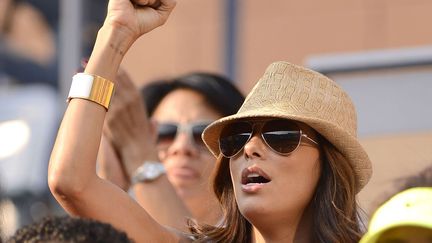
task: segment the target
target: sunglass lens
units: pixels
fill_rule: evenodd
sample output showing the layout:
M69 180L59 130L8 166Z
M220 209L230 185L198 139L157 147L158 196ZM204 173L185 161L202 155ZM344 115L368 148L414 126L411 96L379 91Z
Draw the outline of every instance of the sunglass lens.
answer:
M203 143L202 137L201 137L204 130L208 125L209 124L199 124L201 125L196 125L192 127L192 133L194 141L197 145L205 146L204 145L204 141Z
M247 142L251 136L252 130L252 125L246 122L238 122L236 123L230 124L222 129L219 141L220 149L222 154L226 157L231 157L237 154L244 146Z
M287 120L273 120L267 122L262 129L262 135L267 144L275 151L282 154L287 154L293 152L298 146L301 138L301 134L300 129L297 124L291 121Z
M157 143L160 144L169 144L173 142L176 136L177 130L177 126L173 124L163 124L163 123L158 125L158 138Z

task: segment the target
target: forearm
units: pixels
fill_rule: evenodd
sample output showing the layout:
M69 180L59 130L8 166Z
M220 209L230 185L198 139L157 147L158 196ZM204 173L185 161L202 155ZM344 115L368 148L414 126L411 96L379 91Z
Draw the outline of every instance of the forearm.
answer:
M191 213L181 198L177 194L173 186L168 179L166 174L163 174L152 181L142 181L135 184L131 187L139 204L158 222L163 225L186 231L188 230L186 222L188 218L193 218ZM142 161L158 161L156 147L142 145L140 146L136 146L141 143L128 146L126 150L122 151L124 155L123 160L128 177L131 178L136 174L138 167L143 166Z
M99 31L92 54L85 69L86 73L97 75L113 81L115 80L120 64L125 54L132 44L133 40L120 30L117 30L111 26L103 26Z
M133 191L139 204L158 222L163 225L169 226L180 230L187 231L187 226L186 221L188 218L192 218L192 215L179 196L175 192L174 188L165 175L163 175L154 181L138 183L133 186Z
M82 99L72 99L69 104L65 113L54 147L50 160L49 173L49 184L55 195L58 194L64 199L67 193L69 198L76 194L80 194L93 180L97 180L95 165L106 111L104 107L98 104ZM111 28L102 28L99 32L95 47L86 69L86 73L100 76L113 81L119 65L124 56L118 51L119 47L126 51L130 44L121 39L121 35L117 35Z

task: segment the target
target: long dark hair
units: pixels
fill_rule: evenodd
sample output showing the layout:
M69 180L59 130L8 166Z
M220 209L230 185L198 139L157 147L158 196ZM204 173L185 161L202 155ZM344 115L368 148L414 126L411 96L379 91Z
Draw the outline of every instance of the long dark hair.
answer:
M157 81L151 83L143 87L142 92L143 97L147 110L149 116L151 116L158 105L167 94L178 89L190 89L202 95L206 98L206 102L223 116L227 116L236 113L244 101L244 97L238 89L234 85L232 81L225 77L220 75L209 73L199 72L195 72L177 78Z
M320 220L314 220L313 230L311 233L313 242L330 243L354 243L358 242L361 236L360 218L358 214L358 206L356 200L356 181L353 167L335 147L325 139L320 138L322 169L319 181L313 198L311 202L312 212L315 218ZM229 159L219 156L217 163L217 167L215 171L213 189L222 207L225 218L222 226L198 225L190 221L190 228L198 242L252 242L252 225L241 214L239 210L234 196L233 187L230 175L229 164Z

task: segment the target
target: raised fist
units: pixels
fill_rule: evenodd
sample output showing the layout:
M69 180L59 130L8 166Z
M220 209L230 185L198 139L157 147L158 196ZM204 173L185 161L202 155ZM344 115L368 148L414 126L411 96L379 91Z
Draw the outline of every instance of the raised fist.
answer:
M132 38L135 39L157 27L163 25L176 4L176 0L110 0L108 6L108 11L105 24L119 29Z

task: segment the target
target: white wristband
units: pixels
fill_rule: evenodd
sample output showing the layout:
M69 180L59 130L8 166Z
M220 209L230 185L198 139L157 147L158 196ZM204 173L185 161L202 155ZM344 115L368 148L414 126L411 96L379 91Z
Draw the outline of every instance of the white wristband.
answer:
M113 82L99 76L82 73L77 73L72 77L72 82L67 101L69 101L74 98L79 98L89 100L103 106L108 109L114 90L114 86Z

